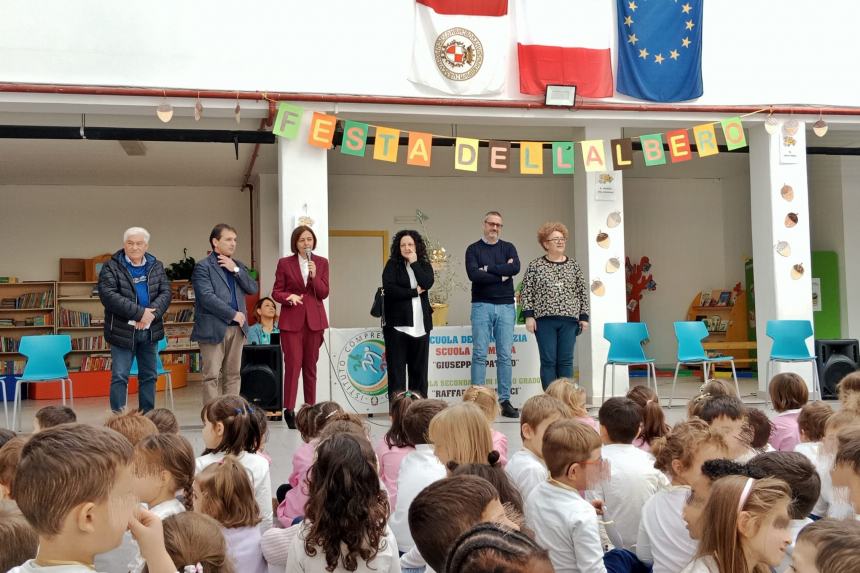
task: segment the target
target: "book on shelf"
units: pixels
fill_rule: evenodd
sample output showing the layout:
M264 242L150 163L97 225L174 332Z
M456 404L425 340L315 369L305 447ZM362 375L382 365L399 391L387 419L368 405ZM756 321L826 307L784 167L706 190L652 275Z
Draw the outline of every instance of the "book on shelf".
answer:
M179 310L173 313L169 312L164 315L164 320L167 322L194 322L194 310L191 308L184 308L186 309Z
M729 306L730 301L731 297L731 291L722 291L719 296L716 306L722 306L720 307Z
M111 356L107 354L91 354L86 356L82 359L80 370L81 372L98 371L106 371L111 370Z
M15 284L19 282L18 277L10 276L0 276L0 284Z
M718 328L718 332L725 333L729 330L728 329L730 322L728 318L723 318L722 320L721 318Z
M709 306L711 302L711 289L706 289L701 291L700 300L700 306L705 307Z
M109 346L106 342L103 336L99 335L100 336L82 337L71 338L71 342L72 350L98 350L100 351L109 350Z
M12 337L6 337L0 336L0 352L13 353L18 352L20 342L20 338Z
M5 376L15 375L19 375L23 372L26 361L24 360L7 360L0 363L0 370L2 370L2 375Z
M88 327L93 325L93 318L92 313L61 308L59 311L60 319L59 323L61 327Z
M0 308L29 309L50 308L53 304L53 290L25 293L13 299L7 298L0 300Z

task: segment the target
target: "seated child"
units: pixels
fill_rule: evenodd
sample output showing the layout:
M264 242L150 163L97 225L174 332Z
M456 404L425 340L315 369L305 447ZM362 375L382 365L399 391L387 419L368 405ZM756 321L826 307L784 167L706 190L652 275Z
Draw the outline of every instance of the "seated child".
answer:
M263 434L258 417L252 412L252 408L243 397L235 395L222 395L208 402L201 411L201 418L204 423L202 434L203 441L206 448L201 456L196 459L195 464L197 474L201 472L213 463L219 462L229 455L235 456L251 476L254 494L261 518L259 526L262 532L273 526L273 516L270 471L269 462L256 452L261 448Z
M533 489L548 478L549 474L543 459L542 450L543 437L547 427L552 423L563 418L571 418L571 412L569 407L560 401L547 395L539 394L526 400L521 411L520 422L520 431L523 447L511 457L505 470L525 502Z
M852 372L844 377L837 386L839 400L842 406L842 409L850 411L856 415L860 416L860 372Z
M633 445L633 441L639 434L642 422L642 409L629 398L614 397L606 400L599 410L600 434L603 442L602 455L611 467L611 477L602 487L602 496L605 516L613 525L607 528L607 534L617 548L633 549L637 540L642 513L642 507L655 493L669 486L669 481L663 473L654 467L654 457Z
M769 443L773 429L771 421L763 411L757 408L747 408L747 423L751 432L751 438L750 447L758 453L763 453L776 450Z
M146 436L157 434L158 430L152 421L147 418L138 410L126 409L121 411L112 413L107 419L104 424L106 427L116 431L127 438L133 447Z
M169 408L156 408L145 413L145 416L155 424L160 433L173 433L178 434L180 431L179 423L174 413Z
M404 457L416 449L408 439L403 428L403 422L407 410L411 404L422 397L415 392L407 390L395 394L390 404L391 427L376 445L375 449L380 465L380 476L388 492L391 506L396 508L397 488L397 478L399 474L401 463Z
M62 405L45 406L38 410L35 415L33 426L34 426L33 433L37 433L44 429L65 423L73 423L77 421L76 415L72 408Z
M194 481L194 510L209 516L216 520L222 527L222 531L227 547L227 551L234 564L243 572L256 573L267 573L268 567L263 557L260 544L261 532L258 526L261 518L248 472L235 456L228 455L216 463L211 464L199 473Z
M460 403L446 409L434 416L428 429L428 437L434 448L434 453L444 466L453 461L457 464L478 463L486 463L493 447L492 437L489 425L480 408L473 403Z
M729 453L724 437L710 428L704 421L696 418L676 424L668 435L655 441L651 452L655 457L654 467L671 478L671 487L657 492L644 504L636 545L636 554L642 562L653 563L653 573L673 573L679 571L693 560L699 545L689 534L682 516L684 508L693 486L701 486L704 479L701 468L705 461L724 458Z
M849 518L855 513L845 487L835 491L832 480L832 471L839 444L838 436L843 430L860 425L860 417L852 411L847 409L842 409L829 417L825 425L825 434L820 448L818 470L822 485L821 492L821 497L826 507L826 511L823 516L840 519Z
M724 379L715 378L709 380L700 386L699 393L688 402L687 409L687 418L700 417L700 411L702 406L709 400L713 398L726 396L740 398L734 386Z
M0 571L5 572L35 557L38 546L38 538L34 530L23 516L15 503L9 500L0 501L0 546Z
M841 429L837 435L838 446L831 473L831 478L834 490L841 488L846 492L856 518L860 518L860 426L855 425Z
M643 416L642 430L632 444L646 452L651 452L651 448L654 441L670 433L670 428L665 419L665 414L661 406L656 392L648 386L636 385L628 391L626 396L642 408Z
M814 519L822 517L827 514L828 505L824 495L825 488L830 488L829 477L829 466L826 471L822 471L821 445L825 435L826 423L833 414L832 407L821 400L804 405L798 416L798 425L800 441L795 447L794 451L803 454L815 467L821 481L821 494L811 512Z
M16 433L14 431L4 428L0 428L0 448L13 438L16 437Z
M492 522L507 526L512 529L519 528L507 518L496 489L486 479L473 475L461 475L456 477L452 476L435 482L420 492L411 505L409 511L409 526L417 548L427 564L435 571L444 571L445 560L452 543L467 530L480 523Z
M548 550L553 567L558 571L590 573L605 573L597 514L594 506L583 498L578 492L594 488L605 476L600 437L590 428L572 419L561 419L550 424L543 437L542 453L551 477L535 486L526 501L526 523L534 532L537 543Z
M173 563L179 573L185 572L187 566L192 566L201 565L203 573L232 573L245 570L240 563L235 567L227 552L227 546L220 524L213 518L201 513L187 512L173 515L165 519L163 524L165 548Z
M752 431L747 421L747 410L741 399L730 396L721 396L715 398L711 398L704 401L698 411L698 416L706 422L715 430L723 434L726 438L729 449L729 458L739 462L746 462L758 453L751 448L752 436Z
M459 465L452 469L449 463L450 476L473 475L483 478L492 484L498 492L499 499L506 509L513 522L521 524L523 513L523 501L519 491L513 483L507 473L502 469L498 459L498 453L494 451L489 454L488 464L467 464Z
M500 407L495 390L487 386L477 385L472 385L463 393L463 401L475 403L483 412L490 426L491 430L493 449L499 453L500 458L500 462L503 468L507 464L508 442L507 436L492 427L500 412Z
M797 573L847 573L860 571L860 521L839 521L831 519L822 519L806 526L799 534L792 557L793 571Z
M599 426L596 420L589 415L586 406L587 396L585 390L580 387L577 383L567 378L559 378L551 383L546 389L545 394L557 399L568 406L572 413L570 417L593 428L595 431L599 431Z
M0 449L0 500L10 499L10 495L23 449L27 442L27 438L22 436L17 436L6 442Z
M514 573L552 573L554 569L548 553L527 535L493 523L482 523L467 531L454 542L449 552L444 571L463 573L493 573L497 572Z
M797 420L801 408L807 403L809 395L807 386L804 380L796 373L787 372L778 374L771 379L768 390L770 399L777 414L772 421L773 429L769 442L777 451L793 451L794 447L800 441Z

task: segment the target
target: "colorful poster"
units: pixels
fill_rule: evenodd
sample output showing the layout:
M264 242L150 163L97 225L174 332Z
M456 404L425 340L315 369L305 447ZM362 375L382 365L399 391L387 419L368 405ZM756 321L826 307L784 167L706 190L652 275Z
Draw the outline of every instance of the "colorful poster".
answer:
M553 174L574 174L575 146L573 142L552 142Z
M543 142L524 141L520 143L520 174L528 174L539 175L543 173Z
M805 149L799 149L797 139L794 135L788 135L780 133L779 138L779 160L780 164L796 164L801 162L801 154L805 153Z
M655 134L643 135L639 137L642 147L643 159L646 166L656 166L666 164L666 159L662 139L662 134L657 133Z
M432 143L432 135L429 133L415 132L409 132L408 148L407 153L407 164L415 166L429 167L431 165Z
M610 143L613 166L615 170L625 170L633 167L633 157L632 140L628 138L622 139L613 139Z
M455 144L455 169L458 170L477 172L479 143L479 139L457 137Z
M331 148L337 120L336 116L318 112L314 112L311 120L310 129L308 136L308 143L313 146L325 149Z
M368 134L369 128L368 124L346 120L344 124L344 133L340 153L353 156L364 157L366 152L366 141Z
M388 162L396 163L399 147L400 130L380 126L376 128L373 159Z
M293 139L297 136L303 112L303 108L286 102L280 102L275 121L273 125L273 133L277 136L289 139Z
M510 169L510 155L511 145L509 141L489 140L488 161L489 171L502 172L508 172Z
M719 154L719 149L714 126L712 123L708 123L695 126L693 130L694 137L699 157L705 157Z

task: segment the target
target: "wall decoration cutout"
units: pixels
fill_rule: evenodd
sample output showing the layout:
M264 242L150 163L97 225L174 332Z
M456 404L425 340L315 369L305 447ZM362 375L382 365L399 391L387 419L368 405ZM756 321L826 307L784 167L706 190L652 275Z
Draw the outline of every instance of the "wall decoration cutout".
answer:
M784 257L789 257L791 254L791 248L789 243L785 241L779 241L775 248L777 253Z
M793 266L791 270L791 278L794 280L798 280L803 277L805 272L804 267L802 263L798 263Z
M797 132L799 128L799 124L797 120L792 118L784 122L782 130L784 135L790 136L794 136Z
M793 200L794 196L794 192L792 186L787 184L784 184L781 189L780 192L783 199L789 202Z
M597 245L607 250L611 245L611 241L608 234L600 230L596 238Z
M617 272L620 268L620 261L618 257L613 257L607 261L605 269L607 273L611 274Z
M614 211L607 216L607 225L609 228L613 228L617 227L621 224L622 220L621 213L620 211Z
M793 212L789 212L786 216L784 224L786 228L791 228L795 227L798 223L799 219L798 214Z
M595 279L591 284L591 292L596 296L601 297L605 295L605 284L599 279Z

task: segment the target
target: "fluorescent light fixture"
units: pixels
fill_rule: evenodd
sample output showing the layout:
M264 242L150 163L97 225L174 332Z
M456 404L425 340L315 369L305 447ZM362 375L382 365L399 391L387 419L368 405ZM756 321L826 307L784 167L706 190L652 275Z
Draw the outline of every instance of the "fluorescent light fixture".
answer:
M545 95L545 105L549 106L564 107L574 107L576 95L576 85L547 85Z

